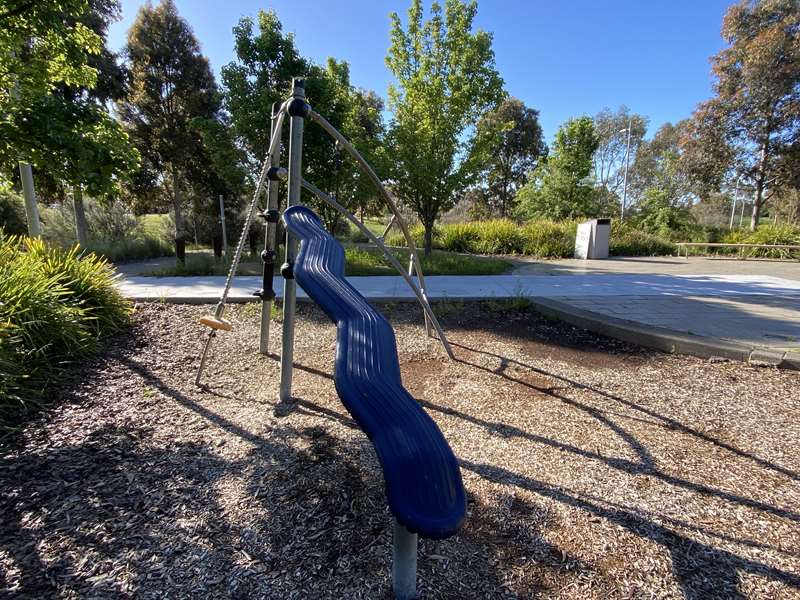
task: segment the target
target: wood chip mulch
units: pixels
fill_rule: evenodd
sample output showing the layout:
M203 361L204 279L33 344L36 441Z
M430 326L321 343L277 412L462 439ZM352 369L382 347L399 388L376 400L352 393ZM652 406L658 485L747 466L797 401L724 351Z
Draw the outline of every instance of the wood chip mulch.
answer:
M470 503L462 533L445 541L420 541L418 590L422 598L660 599L665 598L800 598L800 373L659 354L630 346L495 303L439 307L459 360L449 363L434 340L424 338L420 311L409 305L380 306L396 327L404 383L440 426L460 460ZM132 331L111 341L102 357L74 369L74 377L54 393L54 407L0 447L0 598L390 598L391 516L386 509L382 476L370 444L338 401L331 376L336 332L320 311L303 304L298 319L293 410L275 412L279 369L275 357L258 355L258 311L254 305L230 308L234 331L220 336L206 376L209 390L192 385L205 332L195 323L208 307L138 305ZM279 348L280 324L273 323L272 348Z

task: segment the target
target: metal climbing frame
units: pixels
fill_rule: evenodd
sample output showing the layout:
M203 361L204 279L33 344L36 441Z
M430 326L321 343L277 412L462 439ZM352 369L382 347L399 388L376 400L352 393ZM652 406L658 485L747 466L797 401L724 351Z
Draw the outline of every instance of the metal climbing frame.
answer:
M403 277L422 306L427 334L431 335L433 329L450 359L454 357L452 349L428 302L424 276L414 240L392 197L370 165L347 139L323 117L311 109L305 99L304 82L302 78L294 78L292 84L292 96L283 103L273 105L270 145L227 276L223 292L212 316L200 320L211 328L203 351L195 382L199 386L217 330L230 330L230 325L223 317L228 296L257 206L266 185L268 201L263 215L266 221L265 247L262 257L264 264L262 289L255 294L262 299L261 325L259 351L265 355L268 351L270 314L274 297L272 286L272 274L276 254L275 231L278 218L278 182L286 179L288 188L287 207L299 203L302 186L331 206L351 222L374 243ZM407 271L386 247L384 243L333 198L302 178L302 153L304 121L306 117L318 124L350 155L375 186L392 213L390 224L398 227L403 234L410 253L409 265ZM291 402L296 294L296 286L292 274L292 264L296 256L297 243L287 231L286 246L286 260L280 269L284 278L281 374L279 397L281 402ZM280 168L281 142L284 121L287 114L290 118L289 162L288 170Z
M223 317L228 296L259 200L267 184L267 208L262 214L266 222L265 248L261 256L264 264L262 288L256 295L262 299L261 328L259 350L265 355L268 350L270 314L274 297L272 278L276 254L276 229L278 218L278 182L285 179L288 187L287 208L300 202L301 188L306 189L338 211L374 243L403 277L423 308L427 335L435 328L439 340L450 358L454 358L453 351L427 299L424 276L415 244L407 226L394 201L373 169L349 141L323 117L312 110L306 102L303 79L295 78L292 83L292 96L282 104L273 104L270 144L225 283L223 292L212 316L200 320L210 328L194 383L200 385L203 371L217 330L230 330L230 325ZM377 237L335 199L302 178L302 154L304 121L306 117L320 125L340 146L346 150L373 183L393 214L385 235L393 225L398 226L404 235L410 254L408 271L385 246L382 239ZM298 248L298 240L287 230L286 245L286 262L280 267L284 280L282 345L279 395L281 403L290 403L291 397L295 325L296 285L292 271ZM404 599L416 597L417 536L395 521L392 574L395 597ZM280 167L282 128L286 114L290 117L288 170Z

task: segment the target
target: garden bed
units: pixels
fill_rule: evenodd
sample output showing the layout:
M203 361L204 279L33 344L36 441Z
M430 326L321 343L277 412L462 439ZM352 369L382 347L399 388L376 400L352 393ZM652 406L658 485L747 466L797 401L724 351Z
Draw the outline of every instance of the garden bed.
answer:
M436 341L424 338L420 311L409 305L381 306L396 327L404 383L435 418L460 460L470 508L462 533L450 540L420 543L419 590L424 598L790 598L800 592L800 424L800 407L792 392L800 386L800 374L648 352L543 319L520 307L498 303L438 306L459 360L448 363ZM204 338L196 321L206 307L139 305L131 332L113 340L109 349L54 392L62 404L7 443L0 460L0 597L390 598L391 529L379 466L370 445L339 403L331 377L335 329L314 306L299 307L293 411L276 417L278 361L257 354L258 315L253 304L229 309L235 330L220 337L206 375L211 389L201 392L191 384ZM279 325L274 325L272 348L279 348Z

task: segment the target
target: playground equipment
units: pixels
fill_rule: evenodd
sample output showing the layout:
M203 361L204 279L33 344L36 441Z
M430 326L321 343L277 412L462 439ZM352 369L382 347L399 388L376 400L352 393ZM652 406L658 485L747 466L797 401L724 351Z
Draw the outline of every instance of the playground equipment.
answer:
M279 395L279 404L291 403L296 292L297 283L338 327L334 379L339 398L371 441L383 470L389 507L394 516L392 583L396 599L415 598L416 590L417 535L441 540L458 532L467 508L458 462L436 424L402 385L393 327L344 278L344 249L324 228L314 212L298 204L303 187L343 215L377 246L410 286L423 309L427 335L435 331L448 357L453 358L451 347L426 298L424 278L413 238L391 197L374 171L347 139L309 106L305 99L303 79L294 78L291 98L273 105L270 144L233 258L223 291L213 314L200 319L209 331L195 381L199 386L212 343L218 331L229 331L232 325L223 318L227 297L262 193L267 190L267 208L261 214L266 224L262 287L256 294L262 300L260 352L267 354L275 261L276 227L280 217L286 229L286 261L280 269L284 279L282 344ZM319 125L351 156L372 181L393 214L389 227L396 225L402 231L411 254L407 271L372 232L333 198L302 178L303 127L306 117ZM280 167L280 143L285 115L290 117L288 170ZM287 207L281 218L278 209L278 181L287 180Z

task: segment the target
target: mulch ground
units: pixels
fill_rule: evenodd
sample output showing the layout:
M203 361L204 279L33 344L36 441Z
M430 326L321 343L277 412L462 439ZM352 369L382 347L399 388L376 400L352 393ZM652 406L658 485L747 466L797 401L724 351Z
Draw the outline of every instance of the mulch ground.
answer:
M497 304L439 307L459 360L449 363L434 340L424 339L420 311L406 304L381 307L396 327L404 383L438 423L460 460L470 505L462 533L445 541L420 541L418 590L423 598L799 598L800 590L800 373L652 353ZM253 305L229 310L235 331L219 337L206 377L211 389L202 391L192 385L204 336L196 321L206 307L139 305L131 332L111 341L103 357L80 367L56 395L56 407L6 443L0 456L0 598L390 598L391 516L386 509L382 476L371 446L340 404L331 379L335 331L318 310L304 304L298 319L294 410L275 412L279 367L275 357L258 355L258 314ZM278 324L273 327L272 348L279 348Z

